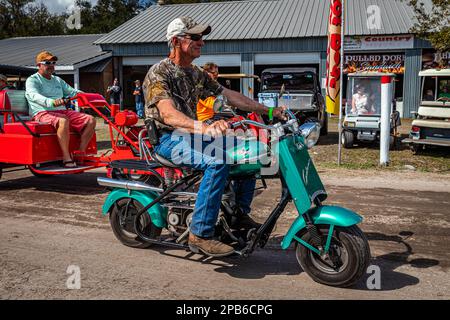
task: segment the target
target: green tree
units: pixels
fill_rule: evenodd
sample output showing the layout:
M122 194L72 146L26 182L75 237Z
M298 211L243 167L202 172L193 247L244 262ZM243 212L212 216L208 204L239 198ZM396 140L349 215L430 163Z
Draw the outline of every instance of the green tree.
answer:
M145 8L139 3L139 0L99 0L96 5L92 7L91 2L83 0L79 0L75 3L81 10L81 22L83 26L80 30L70 30L66 32L73 34L76 33L90 34L95 33L107 33L129 20Z
M435 49L440 52L450 51L450 0L431 0L432 7L426 7L422 0L408 0L408 4L413 8L417 21L410 31L423 39L428 40Z
M35 3L29 0L0 0L0 39L12 37L37 36L42 35L54 35L64 33L64 17L50 13L44 3Z
M65 17L62 15L51 14L48 9L43 3L39 3L39 4L31 6L27 10L27 18L24 20L28 26L28 32L27 32L29 36L36 36L55 35L64 34L64 29Z
M24 36L28 35L27 27L23 22L27 20L27 6L33 1L29 0L0 0L0 34L1 38Z

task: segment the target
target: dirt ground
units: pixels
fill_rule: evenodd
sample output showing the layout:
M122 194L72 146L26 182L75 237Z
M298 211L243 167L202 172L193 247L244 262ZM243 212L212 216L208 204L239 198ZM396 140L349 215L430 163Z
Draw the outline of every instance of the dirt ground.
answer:
M313 282L297 263L293 246L286 251L280 250L279 243L296 214L291 203L281 218L267 248L255 251L248 259L235 257L219 259L209 259L181 250L169 249L155 246L144 250L125 247L116 240L109 226L108 218L101 215L101 206L108 193L96 183L96 177L105 175L103 171L49 178L36 178L27 171L4 173L0 185L0 299L133 299L137 298L158 299L437 299L450 299L450 182L449 175L418 172L364 171L321 169L320 173L329 194L327 203L340 205L356 211L365 217L361 227L368 236L372 255L372 263L381 269L381 290L368 290L366 283L369 273L353 288L345 289L331 288ZM263 221L280 197L278 181L269 181L269 189L255 196L253 213L257 220ZM66 286L69 265L79 266L81 274L81 289L69 290Z

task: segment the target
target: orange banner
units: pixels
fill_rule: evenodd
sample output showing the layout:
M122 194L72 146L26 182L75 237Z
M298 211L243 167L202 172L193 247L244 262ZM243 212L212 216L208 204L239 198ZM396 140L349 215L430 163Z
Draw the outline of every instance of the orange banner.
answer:
M341 49L342 51L341 35L344 0L331 0L330 8L330 12L328 24L328 38L327 59L326 68L327 66L326 83L326 112L335 114L339 112L340 94L341 68Z

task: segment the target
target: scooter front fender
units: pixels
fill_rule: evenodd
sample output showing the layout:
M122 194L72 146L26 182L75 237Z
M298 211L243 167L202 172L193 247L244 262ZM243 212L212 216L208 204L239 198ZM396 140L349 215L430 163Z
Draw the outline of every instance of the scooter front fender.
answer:
M343 227L348 227L359 223L362 221L362 217L356 213L348 209L336 206L321 206L309 209L308 212L315 225L319 225L322 224L327 225L331 225ZM300 231L306 227L306 223L303 216L299 216L293 223L281 243L282 249L287 249L290 245L295 235Z
M155 193L151 192L131 190L119 189L114 189L109 195L105 201L102 208L102 214L107 215L111 209L118 200L125 198L131 198L139 202L144 207L151 203L157 196ZM166 220L167 214L167 209L157 203L148 210L148 214L149 214L154 225L160 228L163 228L167 226Z

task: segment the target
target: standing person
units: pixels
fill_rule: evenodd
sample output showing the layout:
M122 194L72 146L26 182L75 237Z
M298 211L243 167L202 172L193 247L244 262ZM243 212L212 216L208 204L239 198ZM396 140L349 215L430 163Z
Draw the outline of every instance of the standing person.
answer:
M7 81L7 77L5 75L1 74L0 75L0 91L2 90L9 89L9 87Z
M135 97L136 108L136 112L139 118L143 119L144 117L144 100L143 91L140 80L136 80L135 83L135 87L133 93L133 94Z
M120 105L122 90L122 89L119 84L119 82L117 78L115 78L112 86L108 86L107 91L109 94L110 92L110 103L112 104L116 104Z
M216 97L212 94L207 97L207 98L203 99L199 99L197 106L197 117L199 121L206 121L214 117L214 111L213 107ZM214 80L217 81L219 73L218 69L218 65L212 62L209 62L203 65L202 69L207 72L210 77Z
M222 120L216 121L209 125L204 122L197 121L196 110L198 99L207 97L211 92L215 95L223 94L233 106L248 112L255 112L261 114L269 114L269 108L244 96L237 92L224 88L204 71L191 62L201 56L201 49L204 45L203 36L211 32L211 26L198 24L191 17L182 17L174 20L168 25L166 37L169 43L170 53L169 57L152 66L146 76L144 83L146 110L146 117L154 121L160 134L159 141L154 147L156 153L169 160L204 172L200 185L190 228L189 245L192 251L196 252L200 251L210 256L220 257L232 254L235 250L230 246L213 239L222 197L228 177L230 165L226 163L226 151L222 149L215 149L214 155L205 154L203 150L215 143L221 144L225 139L222 135L228 128L228 124ZM276 117L285 119L284 108L275 108L272 113ZM256 223L247 215L242 215L241 221ZM173 131L178 129L189 134L182 136ZM253 190L244 190L253 195ZM201 135L207 135L206 139ZM201 150L197 147L199 143Z
M95 132L96 121L92 116L82 113L76 111L66 110L64 98L74 96L81 91L75 89L70 86L63 80L57 76L53 75L58 58L48 51L42 51L36 57L36 65L39 67L38 72L30 76L26 81L26 91L25 95L28 101L30 108L30 113L33 121L46 122L51 124L57 131L58 141L63 154L63 166L67 168L73 168L77 166L69 151L70 133L71 129L81 134L80 152L85 152L89 143Z
M7 77L5 75L1 74L0 75L0 90L2 90L6 89L7 85Z

